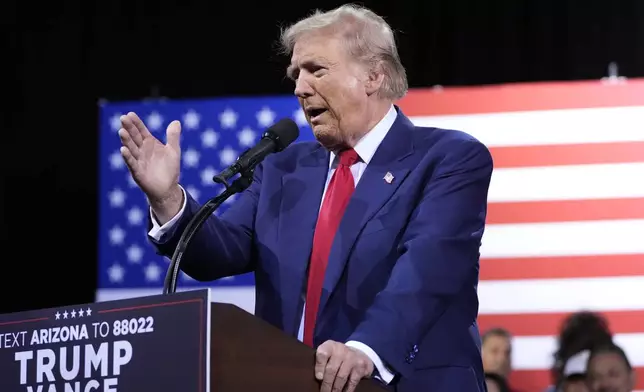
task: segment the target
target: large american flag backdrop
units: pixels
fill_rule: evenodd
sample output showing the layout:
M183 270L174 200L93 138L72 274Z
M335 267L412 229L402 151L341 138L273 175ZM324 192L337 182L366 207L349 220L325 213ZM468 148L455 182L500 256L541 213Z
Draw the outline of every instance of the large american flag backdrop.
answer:
M559 323L568 313L584 309L600 311L607 316L613 331L638 371L638 390L644 387L644 80L630 80L617 83L600 82L544 83L458 88L440 88L413 90L398 103L415 124L460 129L477 137L491 149L496 164L489 194L488 224L481 249L480 324L482 330L495 326L506 326L514 335L514 386L524 391L541 391L550 383L549 374ZM175 119L182 120L182 183L195 198L202 202L222 191L212 181L212 176L233 162L241 151L257 142L263 130L279 118L292 117L301 127L300 141L314 139L293 96L112 103L101 105L100 186L100 274L97 301L160 293L168 260L156 255L146 240L146 201L134 184L119 154L118 116L131 110L139 113L156 136L164 140L166 124ZM251 274L211 283L214 301L234 303L251 312L254 308L254 288ZM182 275L179 286L187 289L201 284Z

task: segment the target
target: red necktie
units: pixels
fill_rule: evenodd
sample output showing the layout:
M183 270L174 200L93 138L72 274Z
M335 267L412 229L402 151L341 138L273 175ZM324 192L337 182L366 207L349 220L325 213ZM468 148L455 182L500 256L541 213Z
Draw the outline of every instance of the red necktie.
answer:
M349 168L359 159L357 154L352 148L339 153L339 163L327 188L314 233L307 288L303 342L312 347L314 330L327 264L335 234L355 187L353 176Z

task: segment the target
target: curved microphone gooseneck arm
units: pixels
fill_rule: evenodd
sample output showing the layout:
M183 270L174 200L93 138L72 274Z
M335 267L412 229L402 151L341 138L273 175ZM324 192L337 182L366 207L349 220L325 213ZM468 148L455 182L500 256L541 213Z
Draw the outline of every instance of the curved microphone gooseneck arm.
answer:
M226 189L219 195L211 199L202 206L188 223L179 240L166 275L164 285L163 294L172 294L176 292L176 289L181 260L191 240L215 210L221 206L228 198L237 193L240 193L250 186L253 180L254 168L244 172L235 180L229 185L225 184Z

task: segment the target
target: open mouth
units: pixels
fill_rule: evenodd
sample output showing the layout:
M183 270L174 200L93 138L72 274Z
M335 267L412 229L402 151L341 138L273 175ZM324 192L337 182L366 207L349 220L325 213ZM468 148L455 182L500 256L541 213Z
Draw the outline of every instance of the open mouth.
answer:
M307 113L309 116L311 122L313 122L317 120L321 115L327 111L327 109L323 108L310 108L312 109L307 109Z

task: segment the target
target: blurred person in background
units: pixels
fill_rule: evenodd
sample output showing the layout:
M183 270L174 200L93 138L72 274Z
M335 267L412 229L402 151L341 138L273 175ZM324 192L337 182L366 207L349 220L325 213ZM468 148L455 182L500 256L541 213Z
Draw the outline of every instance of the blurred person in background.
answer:
M512 337L509 331L503 328L497 327L485 332L482 336L482 355L483 365L485 372L494 373L499 375L507 380L510 374L511 370L512 342Z
M571 314L562 322L558 339L558 346L554 356L554 364L551 370L553 385L547 390L561 390L561 386L578 386L579 382L573 382L574 379L585 378L585 364L579 366L576 359L578 355L585 355L583 352L598 346L612 343L612 334L609 328L607 320L600 314L588 311L582 311ZM573 368L576 374L571 373Z
M505 377L495 373L487 372L485 374L486 385L487 387L487 392L512 392L508 385L506 381Z
M594 348L590 353L587 366L587 382L591 392L632 392L636 383L636 374L627 356L622 348L615 344L607 344Z
M567 360L563 368L559 385L558 392L590 392L587 386L586 375L587 363L590 353L587 349L575 355L574 355Z

